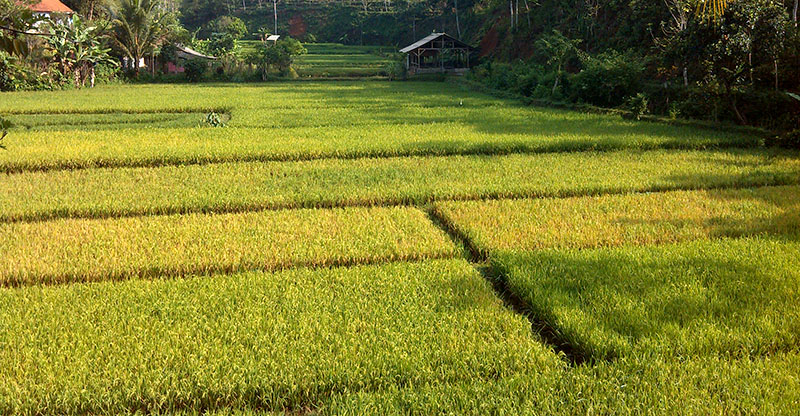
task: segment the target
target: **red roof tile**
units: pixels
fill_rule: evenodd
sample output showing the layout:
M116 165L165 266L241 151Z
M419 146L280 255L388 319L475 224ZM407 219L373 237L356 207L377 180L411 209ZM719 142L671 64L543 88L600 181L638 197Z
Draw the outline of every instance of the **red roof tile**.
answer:
M55 12L60 13L73 13L73 10L58 0L41 0L40 2L29 6L30 9L35 12L47 13L51 13Z

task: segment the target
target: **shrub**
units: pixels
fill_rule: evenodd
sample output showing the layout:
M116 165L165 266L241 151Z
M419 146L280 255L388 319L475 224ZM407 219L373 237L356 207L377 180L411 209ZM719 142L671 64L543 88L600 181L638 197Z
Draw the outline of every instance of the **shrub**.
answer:
M280 73L284 76L297 77L297 73L290 69L295 57L307 53L307 51L299 41L291 38L287 38L279 41L274 44L259 44L255 53L248 58L249 63L257 66L263 80L267 80L271 72L276 71Z
M391 80L407 80L407 70L404 61L400 59L397 59L385 65L385 71L390 81Z
M23 89L26 84L27 74L25 69L18 61L15 57L10 55L4 51L0 50L0 91L13 91Z
M594 56L584 56L582 60L583 68L579 73L572 77L571 90L576 99L599 106L614 107L621 105L626 97L633 96L641 91L641 81L644 68L641 60L629 54L623 54L614 51L610 51Z
M6 149L4 145L3 146L3 141L8 134L8 130L11 126L12 128L12 123L10 121L0 117L0 149Z
M625 105L626 110L630 111L630 117L640 121L642 115L647 114L649 110L649 104L648 97L643 93L637 93L637 94L627 99Z
M225 127L225 122L221 120L223 117L213 111L205 115L207 116L203 120L204 125L211 127Z
M206 72L208 68L207 63L203 60L195 59L187 60L183 65L185 70L184 74L189 82L198 82L202 79Z

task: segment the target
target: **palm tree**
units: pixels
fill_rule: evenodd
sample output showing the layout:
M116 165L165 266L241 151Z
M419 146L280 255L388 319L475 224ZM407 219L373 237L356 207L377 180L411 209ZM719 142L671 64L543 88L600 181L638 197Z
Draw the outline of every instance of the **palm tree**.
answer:
M140 60L149 54L153 54L156 50L167 38L175 21L174 16L166 11L161 5L160 0L119 0L118 4L110 10L114 30L112 38L115 44L131 62L132 67L138 75Z
M702 16L710 18L716 20L720 18L724 13L728 5L731 0L698 0L697 12Z

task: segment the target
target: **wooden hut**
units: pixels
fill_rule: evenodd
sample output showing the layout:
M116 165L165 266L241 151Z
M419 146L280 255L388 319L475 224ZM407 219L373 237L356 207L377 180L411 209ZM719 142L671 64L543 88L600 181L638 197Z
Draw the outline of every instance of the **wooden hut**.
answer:
M472 47L444 33L438 33L434 32L422 39L400 50L400 52L406 54L406 67L410 74L433 73L462 73L469 70L469 57Z

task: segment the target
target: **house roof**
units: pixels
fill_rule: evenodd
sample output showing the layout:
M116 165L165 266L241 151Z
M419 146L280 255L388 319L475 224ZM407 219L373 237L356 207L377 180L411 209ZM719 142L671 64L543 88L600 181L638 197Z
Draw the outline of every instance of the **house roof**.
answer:
M29 9L35 12L44 13L74 13L74 11L60 1L58 0L42 0L37 3L28 5Z
M424 45L441 37L445 37L459 45L463 47L472 48L465 43L458 40L445 33L438 33L434 32L420 40L400 50L401 53L407 53Z
M175 45L176 49L178 50L179 54L181 53L184 55L183 58L188 59L201 58L199 59L215 60L219 58L213 56L205 55L192 49L182 45Z

